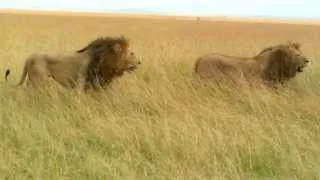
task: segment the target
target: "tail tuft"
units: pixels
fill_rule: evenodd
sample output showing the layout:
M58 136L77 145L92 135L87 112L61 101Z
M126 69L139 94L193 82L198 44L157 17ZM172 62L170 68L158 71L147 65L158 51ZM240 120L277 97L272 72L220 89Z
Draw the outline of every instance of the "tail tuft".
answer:
M5 79L7 82L7 77L9 76L11 72L10 69L7 69L5 73Z

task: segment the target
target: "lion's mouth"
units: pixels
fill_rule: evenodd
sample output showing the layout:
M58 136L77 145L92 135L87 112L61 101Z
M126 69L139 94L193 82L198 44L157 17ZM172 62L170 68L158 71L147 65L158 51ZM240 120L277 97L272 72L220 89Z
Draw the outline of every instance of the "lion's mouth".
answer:
M127 68L127 72L132 72L138 68L134 65L129 65Z
M297 70L297 72L303 72L303 68L305 67L298 67Z

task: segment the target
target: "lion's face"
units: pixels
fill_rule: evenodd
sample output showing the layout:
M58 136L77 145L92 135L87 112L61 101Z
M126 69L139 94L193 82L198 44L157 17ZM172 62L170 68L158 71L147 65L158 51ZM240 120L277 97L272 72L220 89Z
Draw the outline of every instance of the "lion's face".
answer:
M136 56L134 52L130 51L127 45L115 44L111 53L109 52L106 58L110 60L106 61L104 61L108 63L108 68L112 68L115 75L120 76L124 74L126 72L130 73L136 70L141 63L141 62ZM113 59L111 62L110 59Z
M125 72L131 73L132 72L136 70L141 63L141 61L135 56L134 52L127 52L123 54L122 55L119 60L117 64L117 72L121 74L121 75Z
M304 54L299 50L301 49L297 48L292 47L288 49L292 52L291 58L292 56L292 61L296 66L296 70L298 73L303 72L304 68L307 67L310 62L310 60L304 56Z

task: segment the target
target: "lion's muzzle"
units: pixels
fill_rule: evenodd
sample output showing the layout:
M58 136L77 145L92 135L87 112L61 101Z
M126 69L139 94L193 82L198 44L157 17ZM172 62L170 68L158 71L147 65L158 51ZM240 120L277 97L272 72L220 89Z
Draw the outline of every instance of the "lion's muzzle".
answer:
M309 61L306 57L303 61L303 64L298 67L297 68L297 72L300 72L298 73L303 72L304 68L305 68L311 63L310 60Z

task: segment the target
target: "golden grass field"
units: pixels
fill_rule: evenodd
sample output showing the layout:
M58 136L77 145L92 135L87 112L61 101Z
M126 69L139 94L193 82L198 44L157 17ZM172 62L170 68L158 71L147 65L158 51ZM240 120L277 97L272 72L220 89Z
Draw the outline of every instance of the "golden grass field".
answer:
M212 21L201 21L199 25L193 20L188 20L169 18L107 17L20 15L2 13L0 17L0 70L3 77L0 82L1 105L0 144L0 179L233 179L320 179L320 70L318 58L320 58L320 26L283 24ZM131 48L142 60L142 65L134 74L125 76L112 83L109 89L102 93L83 94L64 89L39 92L23 87L11 88L19 79L25 57L35 52L55 53L78 50L99 36L117 36L124 35L130 38ZM195 59L204 53L217 52L243 56L251 56L268 46L289 40L302 43L302 50L312 61L312 65L290 82L287 88L273 92L263 89L218 88L214 86L193 86L192 81L192 70ZM9 67L13 71L7 84L4 80L4 71Z

